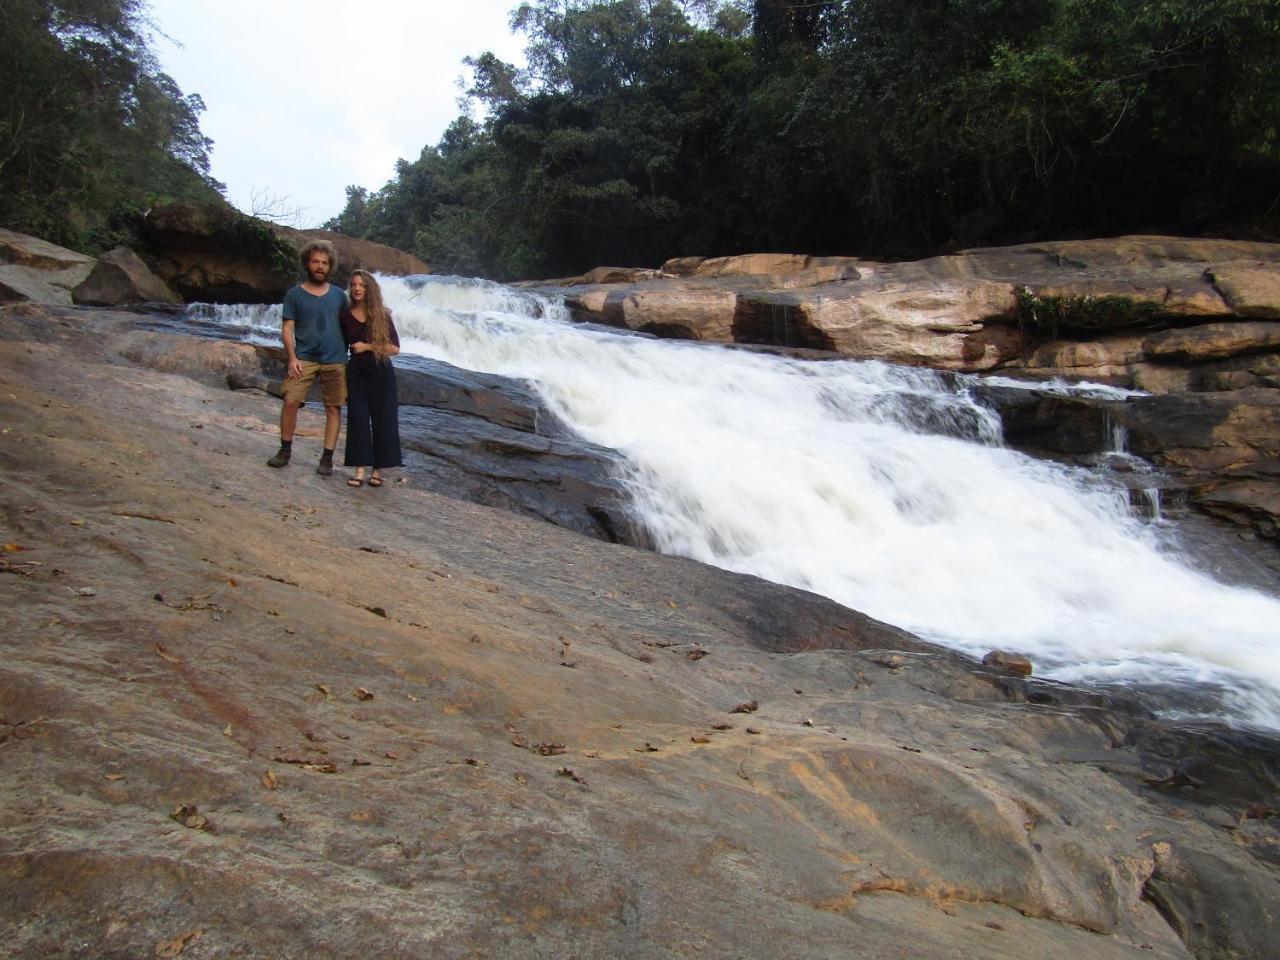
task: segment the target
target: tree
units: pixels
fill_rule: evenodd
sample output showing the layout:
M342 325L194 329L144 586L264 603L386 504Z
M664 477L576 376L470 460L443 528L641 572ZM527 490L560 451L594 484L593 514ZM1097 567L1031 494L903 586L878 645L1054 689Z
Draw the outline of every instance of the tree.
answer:
M144 0L5 0L0 12L0 128L0 223L81 249L98 250L120 238L130 215L158 197L211 199L219 196L221 187L209 175L209 140L200 132L198 119L205 106L198 96L187 96L159 69L146 44L150 27Z
M413 247L430 262L499 278L568 275L598 264L655 264L669 256L779 250L872 256L916 256L960 245L1139 230L1275 235L1280 217L1280 5L1272 0L752 0L751 4L658 0L527 0L512 12L512 25L526 35L528 66L521 70L488 52L467 60L473 72L468 111L442 139L369 199L368 237Z

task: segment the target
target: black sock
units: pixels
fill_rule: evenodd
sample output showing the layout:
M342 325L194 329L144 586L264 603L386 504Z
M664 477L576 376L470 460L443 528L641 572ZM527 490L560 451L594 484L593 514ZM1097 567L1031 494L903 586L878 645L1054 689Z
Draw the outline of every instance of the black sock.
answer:
M334 454L334 450L329 448L325 448L322 453L321 462L332 462Z
M281 448L286 451L291 451L293 440L285 440L281 439Z

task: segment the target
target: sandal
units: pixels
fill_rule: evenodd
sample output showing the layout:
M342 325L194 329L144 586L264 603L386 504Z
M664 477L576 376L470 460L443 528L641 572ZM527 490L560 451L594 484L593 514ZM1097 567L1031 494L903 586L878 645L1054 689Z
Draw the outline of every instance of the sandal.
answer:
M381 477L371 476L368 480L368 485L371 487L378 487L382 486L384 481Z
M347 485L350 487L357 488L363 486L365 481L360 478L352 477L347 479Z

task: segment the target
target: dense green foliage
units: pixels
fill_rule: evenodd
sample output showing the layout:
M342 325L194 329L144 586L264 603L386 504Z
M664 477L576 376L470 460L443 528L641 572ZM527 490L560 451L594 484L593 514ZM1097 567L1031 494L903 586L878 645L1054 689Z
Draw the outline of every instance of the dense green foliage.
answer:
M349 187L347 208L328 226L414 251L438 269L500 277L566 275L597 264L654 264L669 256L775 250L886 256L918 254L956 245L1143 230L1240 233L1275 230L1280 187L1280 2L1265 0L758 0L752 3L658 0L530 0L513 11L512 26L527 37L528 68L518 69L487 53L471 59L471 110L378 192Z
M4 0L0 5L0 214L0 224L94 254L126 237L138 212L158 199L216 199L221 187L208 176L210 141L199 132L198 117L204 106L197 95L184 96L170 77L160 71L146 44L149 28L144 0Z

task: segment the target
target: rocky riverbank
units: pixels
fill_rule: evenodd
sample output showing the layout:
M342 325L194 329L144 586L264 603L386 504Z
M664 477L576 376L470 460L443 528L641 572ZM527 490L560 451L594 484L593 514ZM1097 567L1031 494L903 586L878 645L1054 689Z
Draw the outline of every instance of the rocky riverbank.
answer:
M819 258L787 254L764 254L708 259L688 257L670 261L657 270L601 268L579 277L531 285L566 297L577 318L669 336L704 340L815 349L847 356L976 373L1004 370L1034 377L1074 376L1157 392L1275 386L1280 363L1280 244L1149 236L1051 242L999 248L979 248L918 261L881 263L849 258Z
M969 662L809 593L598 540L523 515L432 493L414 468L403 483L354 491L305 467L321 432L318 412L304 410L296 466L276 473L261 465L273 446L277 403L258 389L227 390L268 374L253 349L132 328L125 314L10 306L0 313L3 660L0 665L0 745L5 762L0 884L6 947L15 956L599 957L1270 957L1275 942L1277 745L1271 738L1159 722L1140 699L1104 697ZM537 422L504 383L471 400L485 424ZM436 409L467 417L436 392L445 370L417 384Z

